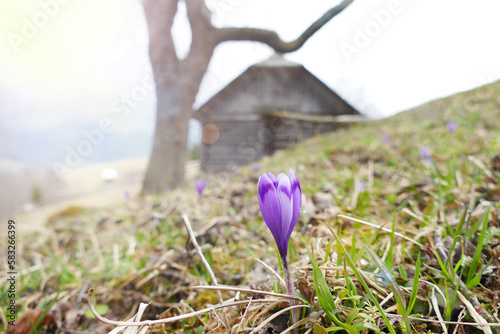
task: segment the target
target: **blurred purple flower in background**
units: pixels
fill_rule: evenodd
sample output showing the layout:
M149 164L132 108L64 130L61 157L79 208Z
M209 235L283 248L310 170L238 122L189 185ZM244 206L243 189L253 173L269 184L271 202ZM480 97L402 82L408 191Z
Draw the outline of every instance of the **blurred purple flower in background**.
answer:
M425 162L430 162L431 160L431 153L429 148L425 146L419 149L420 154L422 158Z
M258 164L254 164L252 168L254 172L258 172L260 169L260 165Z
M229 177L229 174L226 172L222 172L220 176L223 181L227 181Z
M199 197L201 197L204 190L206 186L206 181L204 180L196 180L195 183L195 187L199 195Z
M125 190L124 192L124 196L126 200L129 200L131 196L130 197L130 192L129 190Z
M366 187L365 183L363 182L358 182L357 185L357 189L361 192L365 191Z
M451 121L446 123L446 129L447 127L448 131L453 132L457 130L458 126L459 125L455 122Z
M392 139L391 138L390 136L386 135L382 135L381 138L382 143L390 143Z

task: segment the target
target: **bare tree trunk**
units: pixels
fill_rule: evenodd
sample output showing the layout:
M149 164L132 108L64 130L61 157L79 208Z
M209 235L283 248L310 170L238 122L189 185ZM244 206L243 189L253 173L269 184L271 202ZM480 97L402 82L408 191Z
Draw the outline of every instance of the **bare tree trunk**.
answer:
M157 112L155 133L151 155L143 184L143 191L147 193L156 193L164 190L168 187L178 187L184 179L184 165L186 158L187 137L189 126L189 122L192 112L186 102L186 92L183 92L180 80L180 63L177 58L171 33L171 29L177 9L178 0L142 0L149 31L149 53L156 84L157 104Z
M172 188L182 185L184 178L184 173L187 150L186 151L189 126L189 120L192 114L191 108L181 101L183 97L180 89L176 86L163 84L157 86L157 117L154 141L150 159L143 185L143 188L149 193L157 193L163 191L167 188Z
M209 13L204 4L194 0L187 2L188 14L193 33L190 51L186 59L179 61L176 56L171 33L171 28L175 14L178 0L165 1L151 0L143 0L150 34L150 56L155 76L157 99L157 116L154 140L150 159L143 184L143 193L157 193L169 188L174 188L183 184L187 154L187 145L189 130L189 122L193 115L192 107L202 79L206 71L214 49L217 44L212 33L214 29L209 23Z
M187 11L192 33L192 42L188 56L182 61L177 59L171 34L171 29L179 0L142 0L148 25L150 39L149 52L155 78L157 94L157 119L153 147L143 186L143 193L155 193L182 185L184 181L184 171L187 154L187 144L190 120L194 113L192 107L202 79L206 71L216 45L225 41L238 40L258 41L268 45L280 53L296 51L318 30L332 18L345 9L354 0L345 0L339 5L329 10L293 42L283 42L275 32L261 29L239 28L230 28L216 29L211 24L210 13L206 7L204 0L186 0Z
M167 83L157 84L157 116L155 133L152 152L143 185L143 192L148 193L156 193L180 186L184 183L185 165L187 157L187 146L189 130L189 122L194 112L192 108L198 88L208 65L213 49L205 48L203 52L197 53L197 58L188 58L179 65L181 69L188 67L200 69L190 75L187 73L175 83ZM210 55L205 55L208 50Z

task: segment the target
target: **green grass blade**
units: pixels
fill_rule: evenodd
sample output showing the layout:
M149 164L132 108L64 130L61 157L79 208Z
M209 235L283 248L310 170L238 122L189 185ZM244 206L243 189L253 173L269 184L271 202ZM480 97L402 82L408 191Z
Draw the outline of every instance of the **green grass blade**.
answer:
M493 259L491 260L490 260L488 264L484 266L483 267L466 285L469 289L471 289L475 287L479 284L483 274L488 268L491 263Z
M344 328L339 326L334 326L336 327L330 327L326 329L326 332L329 333L335 333L339 331L344 331Z
M467 210L464 210L463 214L462 214L459 222L455 231L455 233L454 237L460 236L462 228L466 220L465 217L466 219Z
M461 265L464 259L464 253L465 253L463 249L462 250L461 255L459 260L455 266L453 270L456 274L461 267Z
M407 280L408 279L407 274L403 267L401 263L399 263L398 266L398 270L401 278L405 280Z
M58 292L56 296L47 304L46 305L45 299L42 304L43 308L43 310L42 314L38 317L37 321L33 324L29 318L29 320L31 327L31 329L30 334L34 334L38 333L38 327L42 322L49 311L56 301L58 300L60 291Z
M479 218L468 230L467 228L467 232L466 236L468 240L473 238L475 234L481 225L482 222Z
M490 206L487 211L484 219L483 226L476 248L470 267L467 279L467 284L466 284L469 289L473 287L474 286L469 286L469 284L473 279L476 273L477 268L479 264L481 261L481 257L484 241L490 213L490 210L491 206ZM477 280L476 278L474 282Z
M376 333L382 333L380 329L374 324L369 322L359 322L353 325L358 331L371 330L375 332Z
M335 309L336 309L334 300L318 265L313 256L309 253L310 260L312 264L313 269L314 287L319 300L320 304L325 311L327 315L335 324L338 320L335 314Z
M346 318L346 323L349 325L351 325L354 320L359 312L359 309L355 308L353 308L349 313Z
M421 263L420 255L419 253L415 266L415 272L413 282L412 290L410 298L407 309L407 314L411 314L411 312L416 301L418 293L419 286L418 282L419 282L420 271Z
M336 309L335 303L327 284L325 279L318 265L313 256L310 253L309 256L313 269L314 286L317 294L319 303L325 312L328 318L336 324L334 325L341 327L345 330L352 334L359 334L359 332L353 327L349 325L342 323L338 318L336 314L337 310Z
M433 249L432 251L436 258L441 269L441 273L444 275L447 280L452 281L451 276L446 265L442 260L440 256L437 251Z
M452 300L451 299L449 295L449 291L447 282L446 280L442 283L444 283L444 290L446 298L446 303L445 316L444 320L449 321L451 318L451 312L453 308Z
M388 319L382 307L369 288L367 284L359 272L355 264L352 260L337 234L333 230L330 225L326 224L335 238L337 242L339 248L342 252L349 266L353 271L355 275L363 286L373 303L374 303L387 326L391 334L397 334Z
M388 255L386 259L386 267L390 267L391 268L393 267L394 255L395 232L396 224L396 215L394 212L393 217L393 219L391 228L390 237L390 242Z
M359 294L355 285L355 284L350 276L346 276L346 286L348 286L350 291L350 296L359 296ZM357 307L358 306L356 302L353 299L353 307ZM347 272L346 270L345 272Z
M362 244L365 248L370 254L375 262L380 271L382 272L384 277L387 281L393 294L398 306L398 311L402 316L404 320L407 330L410 330L410 325L408 315L406 311L406 302L402 292L399 286L390 271L386 267L384 263L375 253L375 252L366 245Z
M329 242L327 245L325 253L325 256L324 263L327 263L329 259L331 251L331 248L332 242Z
M468 210L464 210L462 214L454 234L453 235L453 241L450 248L449 247L450 251L451 254L454 250L458 241L461 237L460 232L461 234L462 227L465 222L466 215ZM449 265L450 269L450 274L453 274L453 272L457 272L458 265L453 268L452 260L450 255L447 260L446 263ZM460 263L462 259L463 258L461 258Z

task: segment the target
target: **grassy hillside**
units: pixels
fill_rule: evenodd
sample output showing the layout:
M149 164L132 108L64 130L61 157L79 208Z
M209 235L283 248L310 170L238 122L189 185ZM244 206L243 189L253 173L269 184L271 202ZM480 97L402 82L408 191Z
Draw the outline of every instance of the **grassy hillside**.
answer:
M286 293L274 272L280 268L276 245L260 213L257 197L257 180L263 172L286 173L291 167L299 177L303 195L302 213L291 237L289 256L300 307L299 333L350 332L420 332L435 333L457 329L459 333L498 332L497 327L477 327L462 323L500 322L497 318L500 285L498 261L500 250L498 211L500 190L500 82L426 104L388 119L353 126L305 142L260 161L258 173L250 166L242 168L236 173L202 175L208 185L200 198L192 185L149 198L131 199L126 207L116 210L71 207L50 218L45 234L17 235L17 319L27 313L33 321L44 320L45 326L87 333L106 333L117 326L93 320L88 308L87 291L93 287L98 311L108 319L127 320L136 312L140 302L150 303L141 319L164 319L185 315L213 306L217 311L206 310L176 321L150 326L151 333L184 333L219 332L248 333L254 330L261 333L283 332L289 327L289 299L264 293ZM188 217L209 267L203 264L184 225ZM7 276L5 237L1 239L1 277ZM192 287L212 284L211 270L219 285L233 287L220 291ZM7 305L10 301L8 295L2 294L0 304ZM9 289L9 283L2 278L1 291ZM381 259L377 263L363 243ZM238 306L222 307L222 301Z

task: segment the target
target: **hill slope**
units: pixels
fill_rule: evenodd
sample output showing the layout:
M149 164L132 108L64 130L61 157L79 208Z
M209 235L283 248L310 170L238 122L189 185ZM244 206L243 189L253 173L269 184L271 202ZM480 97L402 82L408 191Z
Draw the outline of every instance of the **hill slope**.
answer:
M280 291L277 277L256 259L279 271L279 263L274 241L261 216L257 199L257 181L261 172L285 173L292 167L300 180L303 196L302 212L290 242L290 258L294 281L302 296L298 304L305 304L299 325L307 332L322 332L321 326L355 333L362 330L399 332L405 310L422 317L409 319L413 331L436 333L455 329L441 320L475 322L481 319L499 322L494 316L500 285L498 261L499 248L498 205L500 198L500 141L500 82L432 102L387 119L354 126L312 139L262 160L258 173L249 166L233 174L204 175L208 185L200 198L192 186L147 198L131 200L126 207L115 210L69 208L50 218L46 234L17 235L17 245L23 249L17 261L20 316L28 306L49 310L48 323L71 330L82 329L104 333L114 327L81 316L88 307L84 297L88 288L95 288L99 309L108 319L127 320L140 302L151 302L142 318L170 318L221 303L217 292L192 286L212 284L211 271L220 284L253 289L254 293L222 290L222 300L245 301L243 306L220 308L216 316L211 312L153 327L155 333L180 332L226 332L225 326L235 333L255 330L280 332L287 329L288 313L278 314L288 306L288 299L262 295ZM314 275L308 253L321 265L327 288L316 292L320 300L312 301L310 291L314 290ZM201 261L186 232L184 214L189 218L211 270ZM348 258L326 224L332 225L356 265L348 269ZM386 271L363 249L363 242L379 256ZM391 292L399 290L407 306L398 306ZM459 325L461 333L476 332L475 326ZM386 229L370 226L347 217L357 217ZM334 304L330 304L324 293L333 295ZM0 303L8 303L10 298L3 294ZM464 298L472 303L462 308ZM55 298L59 300L52 305L45 304ZM463 257L460 245L466 246ZM329 306L335 311L325 313Z

